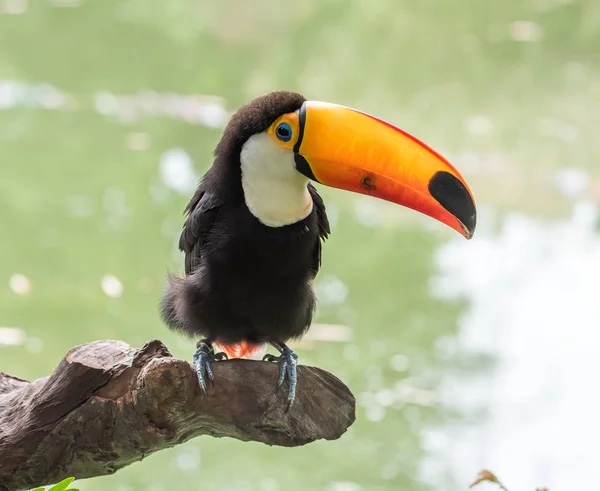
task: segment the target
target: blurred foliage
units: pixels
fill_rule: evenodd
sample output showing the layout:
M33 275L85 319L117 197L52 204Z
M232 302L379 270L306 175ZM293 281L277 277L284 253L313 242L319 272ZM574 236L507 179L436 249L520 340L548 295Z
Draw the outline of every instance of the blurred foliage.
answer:
M75 479L74 477L70 477L65 479L62 481L49 488L40 487L32 490L33 491L78 491L80 490L73 488L68 487Z
M492 483L497 484L499 488L503 491L509 491L499 480L496 475L491 472L487 470L482 470L478 475L476 479L468 488L472 488L484 482L488 482ZM546 488L542 489L543 488L539 488L535 491L550 491Z

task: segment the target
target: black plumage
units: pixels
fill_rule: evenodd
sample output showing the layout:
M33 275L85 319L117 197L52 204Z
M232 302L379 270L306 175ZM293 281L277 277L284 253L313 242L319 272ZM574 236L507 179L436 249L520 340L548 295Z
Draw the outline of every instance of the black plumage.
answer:
M229 122L215 151L213 165L203 177L186 210L187 216L178 246L185 254L185 276L170 276L168 287L162 299L162 316L168 327L195 337L205 337L211 342L232 344L244 341L252 343L272 342L283 343L306 332L311 322L316 303L312 284L321 264L321 241L328 236L330 229L323 201L313 186L308 185L313 204L312 212L303 220L281 227L270 227L263 224L251 213L246 204L242 187L240 153L243 145L252 135L266 130L279 116L298 110L305 100L297 93L277 92L256 99L236 112Z

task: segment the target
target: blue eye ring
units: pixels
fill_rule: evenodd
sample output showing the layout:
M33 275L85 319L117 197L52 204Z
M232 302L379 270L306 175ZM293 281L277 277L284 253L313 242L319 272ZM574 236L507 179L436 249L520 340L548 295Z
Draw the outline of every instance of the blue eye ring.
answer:
M284 142L289 142L292 138L292 130L291 126L287 123L283 122L285 123L280 123L277 127L275 131L275 133L278 139Z

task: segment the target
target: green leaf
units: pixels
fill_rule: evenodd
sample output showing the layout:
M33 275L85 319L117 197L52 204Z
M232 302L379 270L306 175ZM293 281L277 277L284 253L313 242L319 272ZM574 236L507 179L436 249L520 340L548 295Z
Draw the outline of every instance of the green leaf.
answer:
M48 491L65 491L68 487L75 479L74 477L69 477L60 482L49 489ZM70 490L73 491L77 491L75 490Z
M74 477L70 477L56 484L52 487L47 489L44 487L39 487L29 491L80 491L79 489L73 488L68 488L69 484L71 484L75 479Z

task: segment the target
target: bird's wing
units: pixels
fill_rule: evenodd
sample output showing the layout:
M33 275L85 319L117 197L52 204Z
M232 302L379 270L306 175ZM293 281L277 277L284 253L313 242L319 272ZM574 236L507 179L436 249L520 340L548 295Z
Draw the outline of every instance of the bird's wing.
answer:
M316 211L319 231L319 239L316 243L313 259L313 270L315 276L321 265L321 255L322 243L328 236L330 232L330 227L324 203L321 197L313 185L309 183L308 188L312 198L314 207Z
M200 263L204 245L219 212L219 207L224 203L216 195L207 190L201 184L186 208L187 217L184 224L179 243L179 249L185 253L185 274L191 274Z

